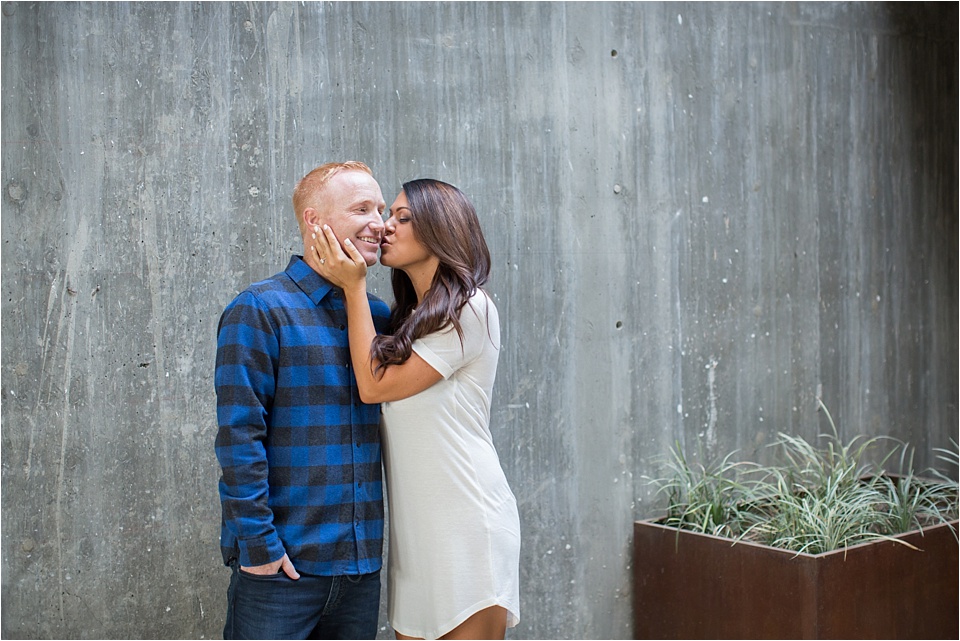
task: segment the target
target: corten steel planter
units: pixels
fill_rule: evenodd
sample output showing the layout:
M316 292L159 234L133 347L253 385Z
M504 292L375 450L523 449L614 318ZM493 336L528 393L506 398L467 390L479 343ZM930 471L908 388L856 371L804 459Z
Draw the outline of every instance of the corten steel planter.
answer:
M958 542L946 524L897 536L921 550L890 541L876 541L818 555L803 554L755 544L666 527L654 521L638 521L634 530L634 600L635 638L846 639L958 639Z

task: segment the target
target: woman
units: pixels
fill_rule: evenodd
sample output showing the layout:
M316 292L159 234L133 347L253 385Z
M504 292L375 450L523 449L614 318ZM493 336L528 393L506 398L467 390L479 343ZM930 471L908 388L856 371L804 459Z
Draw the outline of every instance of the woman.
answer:
M500 466L489 428L490 405L499 351L499 321L495 304L481 288L490 271L490 256L473 206L455 186L426 178L406 183L391 207L381 243L381 263L391 268L395 301L388 335L376 335L366 294L366 263L348 238L341 244L327 225L316 236L317 268L321 275L344 290L350 349L361 398L367 403L383 403L381 432L390 519L388 581L389 620L399 638L504 639L505 629L519 622L519 520L516 502Z

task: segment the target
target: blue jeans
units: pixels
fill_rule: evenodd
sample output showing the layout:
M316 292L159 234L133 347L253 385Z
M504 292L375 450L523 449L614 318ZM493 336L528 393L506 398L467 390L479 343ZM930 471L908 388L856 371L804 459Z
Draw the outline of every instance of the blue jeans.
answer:
M301 574L300 580L292 580L282 573L271 575L255 575L240 571L238 563L232 562L232 578L228 590L228 605L223 639L375 639L377 632L381 585L379 571L363 575L329 577Z

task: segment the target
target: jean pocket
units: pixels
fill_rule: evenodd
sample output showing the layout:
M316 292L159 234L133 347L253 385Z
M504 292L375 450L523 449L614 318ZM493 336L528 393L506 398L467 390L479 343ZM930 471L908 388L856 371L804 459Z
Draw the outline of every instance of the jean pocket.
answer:
M289 580L289 578L282 570L273 574L257 574L249 572L241 568L238 568L239 575L245 579L257 581L274 581L286 579Z

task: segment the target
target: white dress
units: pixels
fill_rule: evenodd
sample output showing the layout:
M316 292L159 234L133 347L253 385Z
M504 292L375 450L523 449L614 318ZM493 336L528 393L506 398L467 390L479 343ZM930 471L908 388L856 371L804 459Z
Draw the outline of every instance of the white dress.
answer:
M520 530L517 506L499 462L489 428L490 405L499 352L499 321L496 307L486 294L478 290L461 312L463 346L453 326L415 341L412 349L443 376L442 380L414 397L382 404L382 443L389 512L388 619L394 629L404 635L432 639L442 636L482 609L498 605L508 610L507 628L519 622L519 568Z

